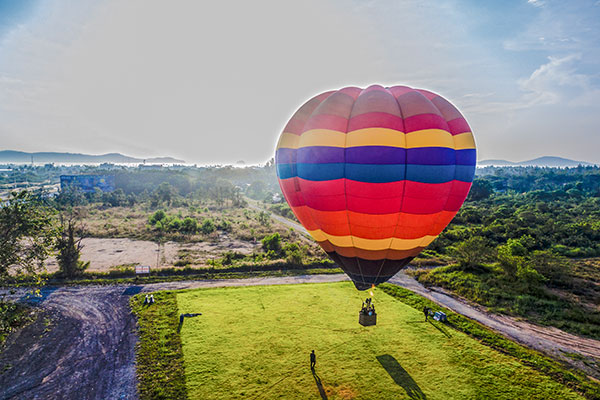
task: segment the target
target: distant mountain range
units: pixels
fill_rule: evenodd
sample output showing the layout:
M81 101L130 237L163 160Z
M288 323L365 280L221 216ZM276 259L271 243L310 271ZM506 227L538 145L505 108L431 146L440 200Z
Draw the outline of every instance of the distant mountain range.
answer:
M550 156L543 156L530 160L518 162L514 162L498 159L477 161L479 166L529 166L552 167L575 167L579 165L595 165L592 163L568 159L560 157Z
M48 163L87 164L112 163L140 163L145 162L151 164L181 164L186 161L168 157L158 157L142 159L128 156L118 153L111 153L99 155L93 155L76 153L54 152L36 152L32 153L8 150L4 150L0 152L0 163L31 163L33 158L33 163Z

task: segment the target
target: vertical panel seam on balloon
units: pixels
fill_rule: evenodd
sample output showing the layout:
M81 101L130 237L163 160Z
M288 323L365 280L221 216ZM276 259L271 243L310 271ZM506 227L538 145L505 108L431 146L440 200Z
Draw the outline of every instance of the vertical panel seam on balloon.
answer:
M389 253L391 249L398 227L405 197L406 183L407 166L408 162L407 158L408 154L408 150L405 153L403 182L402 187L402 196L400 202L400 206L398 212L397 219L392 236L390 239L390 244L387 250L386 249L386 254L377 274L375 281L377 281L385 263L387 261ZM407 150L407 138L405 134L406 128L404 124L404 119L402 109L398 100L387 88L385 90L390 94L398 106L399 112L402 119L402 133L404 140L404 146Z
M456 150L456 142L455 135L453 135L451 131L447 121L442 111L430 100L425 96L424 96L438 111L444 120L447 128L452 137L454 152L454 175L448 196L447 195L446 201L442 209L442 211L446 210L448 203L453 192L453 189L456 184L456 175L457 171L456 166L456 159L457 155ZM440 214L435 220L433 226L434 228L440 219L442 214ZM423 245L425 239L424 237L420 247L427 247ZM439 94L435 93L436 97L441 97ZM436 240L439 234L433 239Z
M346 161L348 130L350 121L354 107L360 95L364 92L364 88L361 91L353 102L348 115L347 120L344 139L344 178L344 192L345 208L345 212L347 219L348 227L353 248L356 249L354 242L354 237L352 236L352 232L349 215L347 196L348 197L347 191L347 187L346 168L347 168ZM356 259L360 275L364 285L366 285L363 272L360 263L360 258L356 255L355 257Z

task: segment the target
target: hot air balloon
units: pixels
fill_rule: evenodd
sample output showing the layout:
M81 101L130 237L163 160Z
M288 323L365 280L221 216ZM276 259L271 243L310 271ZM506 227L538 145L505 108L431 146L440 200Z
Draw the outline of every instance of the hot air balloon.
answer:
M474 138L465 119L453 105L442 97L429 91L402 86L385 87L374 85L365 89L349 87L320 94L306 102L290 119L279 138L275 159L279 183L286 200L298 219L319 244L353 281L357 289L364 290L386 281L404 267L440 234L456 214L467 196L474 176L476 157Z

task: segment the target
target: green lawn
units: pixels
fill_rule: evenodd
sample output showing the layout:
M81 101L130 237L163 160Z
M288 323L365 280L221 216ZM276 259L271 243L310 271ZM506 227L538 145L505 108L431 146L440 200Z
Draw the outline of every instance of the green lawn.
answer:
M366 328L358 325L358 309L366 293L356 291L351 283L338 283L208 289L178 292L176 296L180 313L203 312L202 316L186 320L181 330L187 391L190 399L225 399L234 398L257 399L325 399L569 399L582 397L550 378L513 358L483 345L465 334L438 323L425 323L421 312L376 289L375 302L378 313L378 326ZM313 348L317 355L317 377L309 370L309 353Z

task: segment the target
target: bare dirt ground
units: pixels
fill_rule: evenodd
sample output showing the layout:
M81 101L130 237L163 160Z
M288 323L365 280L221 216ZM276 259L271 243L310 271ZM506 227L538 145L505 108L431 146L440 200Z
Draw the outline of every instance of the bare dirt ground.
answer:
M89 271L97 271L108 272L112 267L130 264L148 265L156 268L158 247L156 242L123 238L108 239L104 238L86 238L82 240L83 247L81 257L82 261L90 261ZM161 267L172 267L180 258L180 254L186 254L196 262L200 262L213 258L221 256L224 251L234 251L244 254L251 254L260 244L233 239L225 234L221 234L218 241L214 242L210 241L191 243L165 242L160 248L160 253L158 257L158 262ZM59 270L55 258L49 258L45 264L49 273ZM191 266L198 266L192 262Z
M136 322L128 307L129 298L124 287L107 287L51 288L42 288L42 297L38 299L41 309L36 321L9 337L0 356L0 399L137 399L134 348L136 341ZM28 301L23 291L19 291L23 301Z

